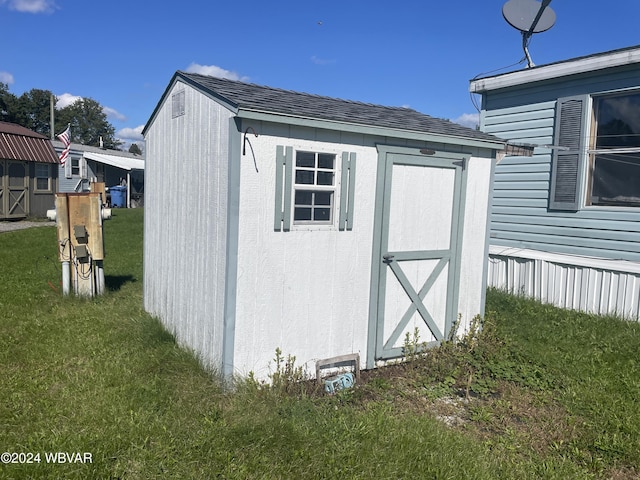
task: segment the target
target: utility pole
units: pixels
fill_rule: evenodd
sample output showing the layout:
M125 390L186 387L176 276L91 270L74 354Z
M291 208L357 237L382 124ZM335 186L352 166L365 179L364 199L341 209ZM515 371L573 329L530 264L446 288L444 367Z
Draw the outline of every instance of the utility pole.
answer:
M52 142L55 138L54 127L54 96L55 95L51 94L50 99L50 133L51 140Z

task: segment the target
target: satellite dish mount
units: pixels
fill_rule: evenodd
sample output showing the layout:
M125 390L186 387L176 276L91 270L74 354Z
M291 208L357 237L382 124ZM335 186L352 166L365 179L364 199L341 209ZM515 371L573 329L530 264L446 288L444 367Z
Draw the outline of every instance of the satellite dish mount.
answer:
M503 6L502 10L503 16L508 23L522 33L522 46L530 69L534 65L528 50L529 43L533 34L543 32L550 29L555 24L556 18L555 12L548 6L552 0L542 0L542 3L535 0L509 0Z

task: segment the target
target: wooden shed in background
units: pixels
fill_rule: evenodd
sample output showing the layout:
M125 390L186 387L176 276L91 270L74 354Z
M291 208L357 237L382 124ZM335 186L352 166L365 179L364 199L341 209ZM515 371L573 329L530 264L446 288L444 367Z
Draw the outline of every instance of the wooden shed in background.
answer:
M149 162L145 174L144 306L186 345L196 352L204 364L229 376L252 373L266 379L276 347L296 357L312 373L315 360L358 352L369 369L381 361L401 356L405 334L419 330L421 341L435 343L448 336L459 315L464 329L475 315L484 313L489 186L496 153L505 143L494 136L411 110L335 99L177 71L144 129Z
M0 121L0 219L10 219L23 218L28 216L45 217L47 210L53 208L55 200L54 195L58 186L58 165L59 161L50 140L44 136L19 125Z

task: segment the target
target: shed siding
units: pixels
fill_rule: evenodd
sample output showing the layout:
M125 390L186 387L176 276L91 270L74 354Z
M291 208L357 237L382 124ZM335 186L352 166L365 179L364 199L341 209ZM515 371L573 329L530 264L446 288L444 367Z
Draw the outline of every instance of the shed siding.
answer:
M486 264L484 260L487 256L487 228L489 209L492 170L495 160L487 156L479 157L473 156L468 163L468 179L464 209L464 227L461 233L462 241L462 247L460 267L458 310L460 317L460 324L457 331L461 334L468 331L470 322L475 315L484 315L485 285L478 289L478 282L486 277Z
M256 163L249 152L241 161L237 296L234 367L237 375L253 372L256 378L266 378L272 368L275 349L280 348L285 355L293 355L311 374L316 360L336 355L358 352L364 361L367 351L372 254L374 233L375 194L378 159L377 143L423 147L424 143L418 144L401 140L260 122L243 122L242 131L250 126L260 134L258 138L250 136ZM341 151L356 152L357 166L353 230L340 232L337 227L304 227L292 225L290 232L274 231L273 210L275 201L276 149L278 145L292 146L296 149L336 153L339 164ZM464 320L459 331L464 331L473 316L483 313L486 231L492 161L489 151L476 151L477 156L470 159L462 238L462 255L459 290L461 294L456 308ZM435 150L456 150L454 145L432 145ZM339 192L340 171L337 178Z
M238 273L235 360L236 374L245 375L252 371L260 378L265 378L276 348L281 348L284 354L294 355L312 373L314 360L358 351L364 359L366 350L371 254L377 156L376 148L342 144L338 132L291 131L293 137L273 136L264 132L280 130L273 125L264 125L254 127L260 133L259 138L251 138L258 170L249 155L242 158L238 258ZM292 225L290 232L273 230L273 212L275 197L276 145L285 145L304 150L335 153L338 166L343 151L355 152L357 156L357 172L355 184L355 210L353 231L338 231L337 222L327 227L305 227ZM323 141L309 140L310 136ZM338 172L336 183L341 180Z
M224 316L226 234L227 220L229 121L231 112L189 86L177 83L167 97L147 133L147 158L154 159L145 166L145 191L144 303L147 311L160 318L168 330L176 336L178 342L194 350L204 364L213 369L221 369ZM172 119L171 92L185 90L185 114Z

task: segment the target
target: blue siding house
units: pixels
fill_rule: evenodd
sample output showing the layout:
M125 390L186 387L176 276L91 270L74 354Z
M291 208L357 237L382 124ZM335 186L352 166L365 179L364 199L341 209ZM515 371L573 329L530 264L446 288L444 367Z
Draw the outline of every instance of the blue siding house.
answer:
M470 91L482 96L481 130L516 143L536 145L531 157L504 156L495 168L490 220L489 285L519 293L567 308L603 314L612 313L638 320L640 300L640 46L636 46L474 80L470 84Z
M91 191L92 183L98 182L104 183L107 188L123 185L127 186L125 203L127 207L142 206L144 202L144 179L145 157L124 151L107 149L79 144L72 143L70 148L69 161L58 167L59 185L58 192L86 192ZM51 142L59 155L65 147L61 141L56 140Z

